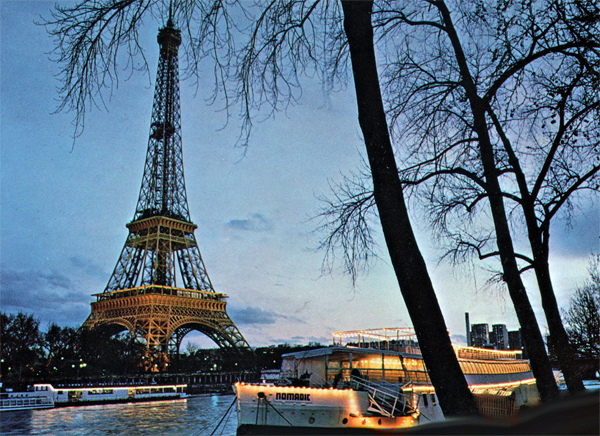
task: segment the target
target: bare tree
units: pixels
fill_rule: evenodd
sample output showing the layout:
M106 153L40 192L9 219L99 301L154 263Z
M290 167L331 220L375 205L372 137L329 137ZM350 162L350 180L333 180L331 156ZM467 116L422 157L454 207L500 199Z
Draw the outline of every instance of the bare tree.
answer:
M423 356L429 370L429 375L439 397L444 411L447 415L476 414L476 407L455 355L428 271L414 235L406 207L401 183L390 138L380 87L376 61L371 18L373 2L342 1L344 13L344 27L348 40L358 105L359 121L364 138L370 165L373 184L373 194L390 256L404 300L420 343Z
M598 7L590 2L530 2L508 1L453 4L453 16L444 2L431 1L429 9L409 3L391 3L382 8L377 22L397 41L395 59L387 61L386 92L397 140L405 145L403 177L407 184L420 184L419 192L428 200L435 227L453 241L449 254L458 259L473 253L484 259L498 256L502 265L502 280L506 283L525 334L536 336L526 341L541 353L543 349L540 331L528 332L535 320L528 301L519 273L531 269L535 271L551 335L559 344L559 359L570 390L579 390L584 386L570 368L573 358L559 314L548 268L548 246L550 222L561 211L569 212L581 192L598 190L599 101L597 92L599 73ZM518 254L513 247L509 219L512 215L515 223L524 222L532 254ZM478 215L490 212L495 226L492 231Z
M322 195L318 198L322 204L321 212L317 217L320 221L317 231L324 236L320 243L319 248L324 253L323 266L323 271L330 271L335 263L337 251L342 251L344 269L351 277L354 285L357 281L359 274L366 271L372 259L377 257L377 244L372 234L374 227L378 225L378 219L370 174L362 172L348 176L343 176L343 182L330 185L330 196Z
M596 256L591 263L590 270L590 278L584 285L578 288L571 299L569 307L563 314L567 328L568 335L570 340L580 356L598 361L600 356L600 256Z
M507 286L530 351L532 365L542 397L546 399L558 394L540 331L520 275L517 259L532 259L515 252L505 204L506 199L515 199L520 192L510 193L502 187L508 177L516 172L510 165L509 152L504 149L490 111L501 99L500 108L507 98L523 95L516 90L511 93L501 86L492 97L486 97L486 90L498 84L493 78L507 82L506 71L516 74L521 70L513 71L515 65L525 68L529 65L496 52L505 45L501 38L493 38L494 15L485 10L485 3L454 4L458 18L456 26L445 2L426 1L422 3L406 2L381 2L375 14L375 24L390 42L382 52L387 53L385 94L388 98L388 111L395 129L398 160L403 162L402 179L406 186L416 185L428 201L435 228L453 241L449 254L458 259L475 252L483 259L499 256L502 266L501 279ZM368 189L359 190L354 183L352 192L338 191L339 196L331 202L324 214L329 220L325 226L334 231L326 242L328 247L341 241L338 235L369 234L367 230L344 228L346 223L367 223L357 217L365 217L374 202L357 202L359 198L369 199ZM353 220L335 218L335 211L354 214ZM489 228L489 218L480 218L480 213L492 215L493 228ZM346 241L362 242L360 238L346 237ZM541 57L535 52L531 55L533 61ZM567 196L577 191L565 189ZM519 187L514 180L508 187Z
M448 415L477 413L474 401L459 366L424 262L411 229L389 135L380 89L375 55L371 14L373 2L342 2L342 9L339 3L314 0L276 0L247 5L243 2L177 2L176 16L184 17L179 21L189 39L187 53L192 75L199 59L209 54L215 63L216 90L223 90L226 108L239 104L243 122L242 139L247 140L254 114L266 107L272 112L294 103L301 90L300 77L308 73L317 73L332 87L347 76L344 64L351 58L359 112L359 120L365 139L374 185L374 195L397 278L423 351L424 358L444 412ZM137 26L144 11L131 1L92 2L87 0L70 9L57 10L53 20L48 23L57 39L58 60L63 64L63 102L66 108L72 108L81 117L87 101L115 78L103 71L117 72L118 46L125 44L129 58L136 55L140 47L137 43ZM155 2L142 2L149 12L158 7ZM230 15L236 14L236 28Z

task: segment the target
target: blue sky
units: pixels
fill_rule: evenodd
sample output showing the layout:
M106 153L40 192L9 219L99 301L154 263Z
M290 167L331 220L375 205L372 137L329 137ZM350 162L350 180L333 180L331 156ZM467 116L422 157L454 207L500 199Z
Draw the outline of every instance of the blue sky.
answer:
M256 123L250 146L244 151L234 146L240 131L235 119L227 125L224 113L206 103L213 86L209 81L197 91L185 80L181 86L185 176L191 218L198 226L196 237L215 290L229 295L228 312L253 347L281 343L331 342L332 331L411 325L379 233L380 260L353 285L337 263L330 275L321 272L323 253L316 251L320 235L314 232L319 223L312 219L322 206L317 197L329 194L329 184L360 168L363 151L353 88L324 97L318 82L307 81L300 104L270 119ZM117 260L128 232L124 225L132 219L138 197L146 151L158 52L156 33L161 24L147 19L141 36L151 70L150 77L139 74L122 78L105 107L87 113L84 133L73 143L72 113L56 113L58 66L49 59L52 41L43 28L33 23L41 15L47 16L54 1L0 1L1 204L0 235L1 306L3 311L34 313L45 329L50 322L77 327L88 317L93 294L103 291ZM437 261L440 253L416 205L412 210L416 231L431 274L448 327L456 342L464 340L464 312L470 312L471 323L505 323L510 330L518 327L507 292L483 290L484 272L473 264L455 268ZM600 221L599 202L587 198L569 226L557 221L552 230L552 274L560 305L565 305L574 289L585 281L590 254L600 252L598 241ZM525 280L543 332L546 325L532 275ZM206 347L213 344L199 334L190 333L188 339ZM517 245L525 244L525 235L517 235Z

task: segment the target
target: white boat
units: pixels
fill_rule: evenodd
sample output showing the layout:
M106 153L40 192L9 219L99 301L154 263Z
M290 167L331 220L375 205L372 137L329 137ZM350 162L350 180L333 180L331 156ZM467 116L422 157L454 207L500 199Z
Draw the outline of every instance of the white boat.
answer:
M53 405L49 407L60 406L83 405L114 403L164 400L185 398L187 385L183 384L165 385L108 386L80 387L72 387L66 388L60 387L56 388L50 384L34 384L34 391L28 393L33 397L44 400Z
M3 412L19 410L25 410L46 409L55 407L54 400L53 398L35 391L31 392L7 392L0 394L0 412Z
M443 421L445 418L411 329L387 329L336 333L341 339L334 346L283 355L280 381L273 383L236 383L238 423L237 435L252 434L362 434L374 431L391 431L423 424ZM537 404L540 400L529 362L521 358L521 351L502 351L455 346L457 357L481 415L485 417L508 419L517 417L521 406ZM352 344L343 346L341 337L352 333L360 338Z

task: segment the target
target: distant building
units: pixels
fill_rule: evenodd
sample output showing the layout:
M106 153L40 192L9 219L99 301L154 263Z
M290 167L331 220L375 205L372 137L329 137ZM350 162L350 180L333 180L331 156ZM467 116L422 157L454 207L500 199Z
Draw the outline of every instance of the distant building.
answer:
M522 337L521 330L521 329L515 331L508 331L509 345L509 350L522 350L523 353L522 356L525 359L529 359L527 350L526 345Z
M523 349L523 343L520 330L515 330L517 331L509 331L508 334L508 349L513 350L519 350Z
M504 350L508 349L509 345L508 331L506 325L502 324L496 324L492 326L492 331L490 334L490 343L494 344L496 350Z
M489 328L488 324L473 324L471 327L471 345L474 347L483 347L489 344Z

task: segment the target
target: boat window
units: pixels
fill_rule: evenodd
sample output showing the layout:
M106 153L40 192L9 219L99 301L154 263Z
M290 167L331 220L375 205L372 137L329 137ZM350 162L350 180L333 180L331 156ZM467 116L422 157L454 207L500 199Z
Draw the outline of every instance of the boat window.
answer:
M431 401L433 406L437 405L436 404L436 398L435 394L432 393L431 396Z
M428 407L428 403L427 394L423 394L423 402L425 407Z

